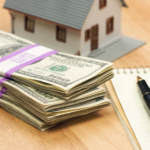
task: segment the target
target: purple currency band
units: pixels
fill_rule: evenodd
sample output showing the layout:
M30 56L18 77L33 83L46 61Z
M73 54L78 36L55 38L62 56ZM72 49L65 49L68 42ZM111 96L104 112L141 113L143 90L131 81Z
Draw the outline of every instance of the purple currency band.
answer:
M0 85L4 84L2 83L8 80L10 79L8 78L2 78L4 79L0 79Z
M35 62L45 58L45 57L58 53L58 51L54 51L56 50L52 51L51 51L44 54L40 56L29 61L15 67L7 71L5 74L6 77L11 78L12 73L13 73L18 70L20 70L20 69L29 65ZM0 59L0 62L4 61L12 57L28 50L32 48L40 46L41 45L34 44L36 45L31 45L21 49L10 54Z
M2 87L1 92L3 92L5 94L7 90L5 87Z
M0 98L2 98L2 95L5 93L0 92Z

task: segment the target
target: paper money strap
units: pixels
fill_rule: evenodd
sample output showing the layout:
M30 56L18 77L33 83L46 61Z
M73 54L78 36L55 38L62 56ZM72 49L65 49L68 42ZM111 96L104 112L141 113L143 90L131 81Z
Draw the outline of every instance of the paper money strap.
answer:
M6 93L7 89L6 88L2 86L3 82L9 80L8 78L3 78L1 75L0 77L0 92L5 93Z
M2 85L4 81L10 80L8 78L4 78L0 76L0 85Z
M5 87L1 87L0 91L4 93L6 93L7 89Z
M1 99L2 95L6 93L7 89L5 87L1 87L0 93L0 97Z
M11 78L12 73L13 73L18 70L33 63L42 59L53 54L55 54L59 52L36 44L35 45L31 45L14 52L0 59L0 75L5 76Z

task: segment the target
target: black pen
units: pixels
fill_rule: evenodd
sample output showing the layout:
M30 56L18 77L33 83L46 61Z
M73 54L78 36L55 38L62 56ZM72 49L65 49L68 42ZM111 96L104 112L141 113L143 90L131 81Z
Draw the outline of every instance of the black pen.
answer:
M137 82L139 90L140 95L142 99L142 101L144 105L144 106L146 109L149 115L150 115L150 90L145 80L141 78L138 76L137 77Z

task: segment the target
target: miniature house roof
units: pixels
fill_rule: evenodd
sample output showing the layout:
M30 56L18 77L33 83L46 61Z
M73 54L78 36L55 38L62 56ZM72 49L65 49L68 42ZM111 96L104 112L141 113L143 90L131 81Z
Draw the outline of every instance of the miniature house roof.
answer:
M4 7L9 9L17 11L30 15L47 20L53 22L63 25L79 30L81 30L88 13L91 7L94 0L6 0ZM126 2L125 4L124 0L120 0L122 4L122 6L127 7Z

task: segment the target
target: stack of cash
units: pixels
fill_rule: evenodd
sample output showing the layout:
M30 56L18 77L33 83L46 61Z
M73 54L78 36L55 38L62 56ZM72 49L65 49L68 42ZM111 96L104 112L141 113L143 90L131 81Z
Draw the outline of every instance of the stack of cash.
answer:
M0 68L0 74L4 76L0 76L0 81L3 80L0 90L0 95L1 97L0 102L0 106L7 111L13 115L19 118L25 122L37 128L42 131L44 131L50 128L67 120L80 116L85 115L98 110L106 106L110 105L110 101L106 98L104 98L106 92L104 88L99 85L109 80L113 77L113 64L111 63L99 60L71 55L59 52L34 63L20 69L11 74L11 78L7 78L2 74ZM4 32L0 32L0 59L16 51L29 45L33 45L34 43Z
M110 101L106 98L103 98L106 92L104 88L100 86L96 87L81 95L76 97L69 100L64 100L50 95L22 84L10 79L11 80L8 80L3 83L3 87L1 87L1 93L0 106L4 108L7 111L15 116L37 128L42 131L44 131L66 120L68 120L75 117L80 116L99 110L99 109L104 107L110 105ZM4 77L0 77L0 79L2 78Z

